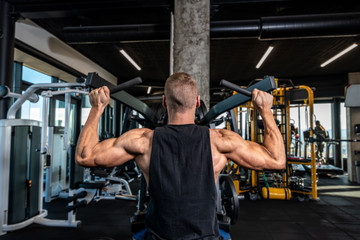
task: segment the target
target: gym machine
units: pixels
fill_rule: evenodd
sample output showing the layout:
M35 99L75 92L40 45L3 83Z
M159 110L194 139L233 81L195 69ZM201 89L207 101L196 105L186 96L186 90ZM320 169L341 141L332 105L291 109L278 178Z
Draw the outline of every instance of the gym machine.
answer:
M252 201L260 198L269 199L285 199L289 200L293 197L303 200L310 195L317 200L317 189L316 168L311 169L311 187L305 187L303 178L294 174L294 168L299 165L315 165L315 155L312 156L312 159L305 159L289 155L290 151L291 133L292 131L290 121L289 110L292 102L297 101L303 101L303 106L309 106L312 114L313 96L312 90L308 87L304 86L298 86L286 87L282 86L272 91L274 96L273 111L274 118L283 136L287 152L287 159L286 170L274 171L258 171L241 168L235 164L229 162L223 172L230 174L234 181L238 195L243 197L246 193ZM246 113L247 117L252 119L251 123L246 127L246 136L248 136L249 140L261 143L263 139L263 126L262 121L257 113L253 108L250 101L245 105L241 105L240 109L247 109ZM239 90L239 87L228 87L235 91Z
M33 223L36 223L47 226L66 227L77 227L81 222L76 219L74 210L90 201L93 196L86 196L92 191L84 191L84 189L74 190L77 182L82 182L83 178L83 173L80 169L80 174L75 175L78 170L70 167L70 185L68 195L68 218L64 220L47 219L47 210L43 209L43 187L44 165L46 163L48 175L47 178L51 182L51 172L49 167L53 161L51 154L57 154L49 149L48 134L48 114L49 98L58 95L65 94L66 121L63 135L64 143L64 148L69 151L70 158L73 166L75 166L74 154L75 152L75 146L69 146L69 132L70 94L73 93L86 95L93 82L100 79L96 73L92 73L87 76L86 82L74 83L63 83L35 84L30 86L22 95L11 93L7 87L0 87L0 97L14 97L18 98L11 106L7 114L7 119L0 120L0 173L0 235L6 234L6 232L21 229ZM42 90L44 104L43 106L42 123L34 120L19 119L15 119L15 114L26 100L36 102L38 98L35 92ZM121 90L141 82L140 77L127 82L110 89L111 95L125 92ZM47 188L47 195L51 198L51 188ZM54 89L64 88L65 90L54 91ZM78 199L83 201L75 203Z

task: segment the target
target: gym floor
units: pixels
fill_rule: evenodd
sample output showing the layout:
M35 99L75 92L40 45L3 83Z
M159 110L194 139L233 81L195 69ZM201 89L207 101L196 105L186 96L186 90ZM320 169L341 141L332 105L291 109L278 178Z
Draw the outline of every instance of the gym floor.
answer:
M232 226L231 233L232 239L282 239L286 240L327 239L360 239L360 185L348 183L346 174L332 178L324 176L320 178L318 184L320 201L298 202L294 200L289 201L275 200L260 200L256 201L244 200L240 201L240 216L236 224ZM46 227L34 224L29 226L24 229L9 233L0 237L3 240L34 239L69 240L74 239L79 240L83 239L90 240L113 240L131 239L129 219L136 210L136 202L103 200L99 202L93 202L88 206L78 210L77 218L82 221L82 225L79 229ZM59 199L44 207L49 211L49 218L60 219L66 218L65 207L65 201Z

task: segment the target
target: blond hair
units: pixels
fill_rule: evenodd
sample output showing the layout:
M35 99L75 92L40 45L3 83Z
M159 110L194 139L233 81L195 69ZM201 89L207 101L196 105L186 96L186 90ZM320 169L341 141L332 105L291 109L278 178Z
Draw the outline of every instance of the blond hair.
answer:
M198 94L197 86L196 82L192 76L186 73L182 72L177 72L172 75L166 80L165 87L165 92L166 102L168 106L178 112L183 112L192 108L193 108L196 103L196 98Z

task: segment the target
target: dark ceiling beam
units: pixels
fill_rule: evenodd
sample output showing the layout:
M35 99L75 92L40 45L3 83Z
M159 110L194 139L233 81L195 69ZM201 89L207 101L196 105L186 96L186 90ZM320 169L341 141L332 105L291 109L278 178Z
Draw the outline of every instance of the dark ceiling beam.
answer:
M273 40L280 39L334 37L352 37L360 35L360 13L340 13L338 14L295 15L291 16L264 17L254 20L228 21L223 21L211 22L210 34L212 39L235 38L257 38L261 40ZM121 25L66 27L63 30L64 39L69 43L76 44L91 43L108 42L131 41L168 40L170 35L170 29L169 25L163 24L137 24L135 25Z
M258 20L228 21L216 22L211 24L211 37L215 38L230 37L252 37L264 40L281 39L321 37L351 37L360 35L360 13L338 13L336 14L327 14L305 15L282 16L262 17Z
M288 0L211 0L211 5L224 5L229 4L227 5L242 4L249 4L266 3L286 3L294 3L294 1Z
M169 40L170 29L170 25L150 24L134 24L132 25L121 25L99 26L70 27L65 27L63 30L63 34L64 38L67 43L84 44L104 42L134 41L165 40Z
M173 2L169 0L105 0L101 1L95 0L80 0L76 1L68 0L61 1L57 0L31 0L27 1L21 0L8 0L6 1L12 4L12 13L26 18L35 19L54 18L75 17L84 14L93 15L95 16L104 12L112 11L116 10L158 8L172 9Z

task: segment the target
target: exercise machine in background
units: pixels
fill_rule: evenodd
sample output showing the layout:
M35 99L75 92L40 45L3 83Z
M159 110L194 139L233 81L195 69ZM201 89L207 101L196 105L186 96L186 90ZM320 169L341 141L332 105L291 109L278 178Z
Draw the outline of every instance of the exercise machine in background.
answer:
M75 164L75 146L69 144L70 98L72 93L83 95L87 95L93 82L100 79L96 73L90 73L85 82L75 83L60 83L38 84L31 85L22 95L11 93L8 88L2 87L0 91L1 97L14 97L18 98L8 111L7 118L0 120L0 173L0 235L23 228L33 223L49 226L64 227L76 227L81 223L76 218L76 208L83 206L92 200L97 189L102 188L102 184L93 184L91 188L78 188L83 181L83 168ZM65 176L63 172L56 176L56 169L66 169L62 162L53 169L54 157L61 157L66 152L69 156L70 167L69 182L67 197L68 204L67 208L68 214L67 219L61 220L46 218L48 212L43 207L44 166L46 166L46 177L47 181L45 198L49 201L67 187L60 175ZM56 95L65 95L65 123L64 132L59 133L48 128L49 106L49 99ZM16 113L26 100L37 101L38 97L35 93L42 90L43 102L42 122L15 118ZM123 89L139 83L141 79L137 78L110 89L111 94L121 93ZM60 148L61 155L56 156L55 145L62 136L63 140L63 153ZM61 180L54 183L54 178ZM61 135L55 137L56 133Z
M317 176L316 169L315 148L314 144L310 144L311 150L310 158L304 158L293 155L294 151L299 152L301 147L299 141L293 143L292 133L296 134L295 127L291 128L290 115L290 107L305 107L311 109L308 117L310 120L310 128L312 128L313 118L313 94L312 89L306 86L295 86L292 84L288 88L285 84L276 88L272 93L274 96L274 101L272 109L274 118L284 139L285 148L287 153L287 162L285 170L270 170L258 171L241 168L232 162L228 162L227 167L223 170L233 178L239 196L243 196L247 195L251 200L262 199L280 199L287 200L295 198L301 201L307 199L309 195L314 199L318 199L317 192ZM238 106L235 110L235 117L241 117L235 121L236 124L239 120L242 125L244 115L246 116L245 123L245 132L240 134L247 140L254 141L261 144L263 140L263 123L257 112L250 101L245 104ZM310 168L310 181L307 185L303 176L298 174L299 169L305 171L303 166L309 166L314 166ZM236 92L240 87L227 86ZM230 126L235 123L228 122Z

